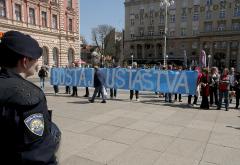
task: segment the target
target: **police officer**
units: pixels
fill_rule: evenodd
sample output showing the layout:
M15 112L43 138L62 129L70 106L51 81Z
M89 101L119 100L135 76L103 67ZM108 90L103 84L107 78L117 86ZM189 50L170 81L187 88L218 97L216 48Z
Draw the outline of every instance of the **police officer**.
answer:
M36 40L25 34L15 31L9 31L4 34L0 44L0 65L1 69L0 74L0 150L0 164L7 165L13 164L16 165L57 165L56 153L60 140L60 132L56 125L51 120L46 101L45 95L39 87L26 80L26 78L33 75L37 71L38 65L38 58L42 55L42 50Z

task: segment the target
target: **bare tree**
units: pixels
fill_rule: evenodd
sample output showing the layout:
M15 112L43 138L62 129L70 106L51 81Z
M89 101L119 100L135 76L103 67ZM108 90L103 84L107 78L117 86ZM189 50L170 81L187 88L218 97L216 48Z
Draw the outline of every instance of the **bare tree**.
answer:
M99 50L102 55L104 55L105 54L104 49L108 44L109 40L107 39L107 35L113 30L115 29L110 25L98 25L97 27L92 29L92 38L94 43L95 43Z
M85 45L87 45L88 44L86 38L85 37L81 35L82 44Z

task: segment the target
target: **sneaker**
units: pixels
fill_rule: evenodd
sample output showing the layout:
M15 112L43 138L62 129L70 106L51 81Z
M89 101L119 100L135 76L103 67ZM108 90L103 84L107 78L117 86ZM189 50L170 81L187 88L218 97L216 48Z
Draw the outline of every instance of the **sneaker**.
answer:
M89 95L85 95L82 97L89 97Z
M182 100L179 100L179 102L182 102Z
M139 100L141 99L136 99L137 102L141 101Z
M220 106L219 108L218 106L217 110L221 110Z
M100 103L106 103L106 101L104 100Z
M227 111L228 111L228 108L224 109Z
M95 103L93 102L95 101L90 99L89 102L91 103Z

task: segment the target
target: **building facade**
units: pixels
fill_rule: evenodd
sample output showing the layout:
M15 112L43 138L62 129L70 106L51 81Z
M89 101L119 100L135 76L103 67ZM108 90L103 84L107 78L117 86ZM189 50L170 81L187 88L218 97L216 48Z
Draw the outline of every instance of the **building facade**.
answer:
M175 4L168 7L167 42L167 52L168 62L181 63L184 59L184 52L186 52L188 64L198 64L200 51L205 50L208 57L208 62L212 65L220 67L218 68L229 67L236 67L240 70L239 66L240 60L240 0L175 0ZM165 7L160 5L161 0L125 0L125 50L124 54L126 59L130 60L132 55L134 56L134 60L141 63L155 61L163 63L163 57L165 18Z
M40 45L43 49L43 55L41 59L39 59L40 64L50 66L54 65L59 66L65 66L70 64L74 61L80 58L79 28L79 5L78 0L0 0L0 32L5 32L11 30L17 30L30 35L38 41Z

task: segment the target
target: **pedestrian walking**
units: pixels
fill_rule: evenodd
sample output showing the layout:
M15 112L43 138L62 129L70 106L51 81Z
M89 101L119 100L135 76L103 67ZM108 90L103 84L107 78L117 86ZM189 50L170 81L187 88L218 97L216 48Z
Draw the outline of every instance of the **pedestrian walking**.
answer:
M100 103L106 103L106 96L104 94L104 90L106 90L105 87L105 78L106 80L104 73L99 70L98 66L95 66L94 69L94 87L95 89L92 97L89 101L92 103L94 103L96 95L97 95L99 91L102 97L102 102Z

